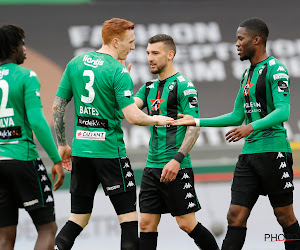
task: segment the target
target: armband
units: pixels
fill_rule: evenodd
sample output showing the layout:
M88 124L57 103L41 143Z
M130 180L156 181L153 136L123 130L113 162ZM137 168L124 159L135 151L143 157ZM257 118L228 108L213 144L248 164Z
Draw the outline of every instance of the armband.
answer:
M173 158L175 160L179 162L180 163L181 163L185 156L183 153L179 152L177 152Z

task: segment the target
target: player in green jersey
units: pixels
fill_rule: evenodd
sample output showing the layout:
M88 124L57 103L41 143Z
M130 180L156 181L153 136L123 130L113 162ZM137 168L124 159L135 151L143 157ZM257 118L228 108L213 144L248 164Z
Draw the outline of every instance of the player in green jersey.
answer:
M239 126L226 133L226 141L235 142L245 137L245 144L235 169L232 185L232 198L227 217L229 226L222 246L222 250L233 249L242 249L245 240L247 219L260 194L268 196L278 222L282 227L286 239L285 244L285 249L300 249L300 228L293 211L293 177L291 149L283 123L288 120L290 112L290 79L286 68L278 59L268 56L266 50L266 44L269 31L267 25L261 20L257 18L251 18L241 23L237 30L237 41L236 46L241 60L249 60L251 65L242 75L240 83L240 89L236 99L233 112L214 118L196 120L192 117L181 115L183 118L173 124L178 125L196 125L206 127ZM244 121L245 125L239 127Z
M143 173L139 198L139 202L141 214L140 227L140 232L141 250L154 250L157 246L157 240L158 234L157 229L162 214L167 213L171 213L175 218L180 228L187 233L195 242L198 247L204 250L215 250L219 249L213 235L201 224L196 219L195 214L200 208L194 186L194 177L189 152L193 146L199 135L200 129L195 127L175 127L169 126L151 126L151 136L149 146L149 151L145 169ZM196 118L200 117L198 105L198 93L192 82L187 78L176 71L173 65L173 59L176 53L176 47L172 37L164 34L160 34L149 38L148 43L147 52L151 73L158 74L158 79L150 81L141 87L139 91L134 98L136 103L139 108L147 107L149 115L167 115L177 120L177 113L186 113Z
M114 18L104 22L102 29L103 46L97 51L83 54L72 59L67 66L59 86L54 104L54 120L59 146L59 151L63 160L63 166L68 170L72 169L71 176L71 216L56 238L56 249L62 250L71 249L76 238L87 224L92 212L94 196L98 186L101 183L105 193L110 199L118 216L121 227L121 250L134 250L139 249L137 214L136 209L136 187L133 172L126 154L123 138L123 132L121 128L122 115L132 124L144 126L149 125L166 125L173 121L172 118L161 116L148 116L139 109L134 102L132 94L133 83L128 71L118 60L125 60L129 52L135 49L134 23L118 18ZM65 107L74 96L75 116L75 127L71 153L65 137L65 125L64 121ZM72 167L69 162L71 154L73 158Z
M24 42L25 36L23 29L14 25L5 25L0 27L0 103L0 175L1 179L0 184L0 249L5 250L10 250L14 249L18 219L18 208L25 208L29 214L38 232L38 237L35 245L35 249L49 250L54 248L54 240L57 227L55 222L54 201L51 186L51 182L48 177L46 169L39 157L33 138L33 132L53 162L52 173L52 181L58 174L58 178L54 186L54 190L58 189L63 183L64 174L60 157L57 150L48 124L43 114L42 105L40 98L40 83L35 72L20 66L26 58Z

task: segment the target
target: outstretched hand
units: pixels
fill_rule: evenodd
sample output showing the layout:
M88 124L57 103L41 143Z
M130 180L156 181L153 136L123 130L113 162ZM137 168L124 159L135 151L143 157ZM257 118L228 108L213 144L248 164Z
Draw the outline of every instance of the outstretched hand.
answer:
M72 160L71 151L71 147L70 149L69 145L66 145L62 146L58 146L58 150L60 157L61 155L62 161L62 166L65 170L70 171L72 170L71 162Z
M160 126L169 125L173 123L174 121L174 119L170 117L159 115L155 115L152 117L155 117L157 121L157 125Z
M174 126L193 126L197 125L195 123L194 117L190 115L178 114L179 115L177 116L182 118L180 119L175 120L172 124Z
M243 138L247 136L253 131L253 127L249 124L248 125L242 126L237 127L229 131L225 136L227 141L230 142L236 142Z

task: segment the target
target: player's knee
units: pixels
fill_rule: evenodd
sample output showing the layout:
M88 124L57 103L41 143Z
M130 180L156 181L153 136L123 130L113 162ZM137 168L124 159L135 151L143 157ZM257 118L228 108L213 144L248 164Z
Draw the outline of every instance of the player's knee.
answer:
M296 222L296 218L293 212L285 213L287 212L279 210L275 212L275 215L279 224L284 228L285 228Z
M240 209L234 207L230 207L230 208L227 214L227 220L229 225L234 226L245 226L247 221L247 216L244 216L244 215Z
M157 226L155 226L151 220L147 219L141 218L139 222L140 231L145 232L155 232L157 230Z
M178 220L177 222L180 229L187 233L190 233L191 232L193 228L190 227L190 226L186 221L182 220Z

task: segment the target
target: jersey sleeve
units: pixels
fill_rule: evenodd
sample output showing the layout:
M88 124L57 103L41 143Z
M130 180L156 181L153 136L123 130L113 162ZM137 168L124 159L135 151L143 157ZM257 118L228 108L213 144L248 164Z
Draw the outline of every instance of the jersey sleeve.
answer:
M200 118L199 106L198 99L198 92L193 83L191 82L179 82L178 85L178 97L181 109L182 114L187 114L192 116L195 118Z
M117 68L117 72L115 73L114 82L114 88L116 100L121 110L129 105L134 103L133 94L133 83L131 78L126 68L125 67L123 68Z
M144 84L135 95L134 97L136 97L140 98L143 102L143 107L142 109L145 107L147 102L146 97L146 84Z
M243 122L245 118L244 111L244 98L243 93L241 87L236 98L233 111L230 113L219 116L212 118L210 118L200 119L200 126L203 127L219 127L234 126L241 125Z
M42 107L42 104L40 98L40 82L35 72L33 71L31 71L27 74L29 74L25 81L24 86L24 99L26 111L32 108L41 107Z
M280 64L275 64L270 72L268 80L270 84L272 93L274 107L275 109L273 111L263 118L251 123L254 130L261 130L266 129L279 124L289 119L290 109L290 78L287 70L284 65Z
M71 82L70 80L69 71L70 63L69 63L66 68L61 79L56 95L62 98L69 100L71 100L73 95L72 90Z

